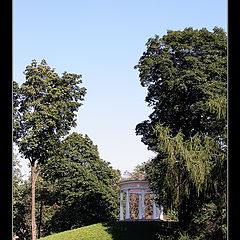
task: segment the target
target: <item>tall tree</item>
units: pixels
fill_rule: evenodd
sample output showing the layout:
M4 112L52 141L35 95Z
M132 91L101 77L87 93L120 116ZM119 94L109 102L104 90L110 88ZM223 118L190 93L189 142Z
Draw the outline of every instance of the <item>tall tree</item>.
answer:
M154 190L159 193L159 197L165 201L165 205L179 208L179 221L186 226L193 217L193 213L210 202L215 204L220 211L226 207L226 148L227 144L226 131L227 121L226 116L227 104L227 37L223 29L215 27L212 33L204 28L200 30L195 30L191 28L187 28L182 31L168 31L166 35L161 38L156 35L148 40L146 49L135 68L139 69L141 86L147 87L148 92L145 100L153 109L149 119L137 125L136 130L137 135L142 135L142 141L153 151L159 154L146 165L147 176Z
M57 155L53 156L43 168L42 171L44 178L50 180L52 184L57 186L58 197L57 199L59 207L57 211L52 218L51 223L51 232L57 232L67 230L72 228L103 221L107 221L116 219L118 212L118 199L119 195L118 190L118 182L119 178L115 170L113 170L109 163L100 158L97 147L87 135L84 136L74 132L62 141Z
M81 105L81 102L86 92L86 89L79 86L82 82L81 75L64 72L61 77L56 73L54 69L49 66L45 60L42 60L40 64L37 64L36 60L33 60L31 64L27 66L24 72L26 80L19 88L15 83L14 86L14 122L14 139L18 146L22 156L30 161L31 168L32 200L32 240L35 240L37 231L35 217L35 187L39 166L45 164L50 156L55 152L58 146L60 139L68 133L70 129L76 125L76 112Z

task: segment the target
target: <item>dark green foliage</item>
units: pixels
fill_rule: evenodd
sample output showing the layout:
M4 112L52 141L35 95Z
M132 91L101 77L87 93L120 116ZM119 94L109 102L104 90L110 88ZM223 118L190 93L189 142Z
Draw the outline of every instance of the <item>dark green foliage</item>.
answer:
M50 229L49 222L51 221L52 217L56 212L59 208L58 195L57 186L53 184L45 179L40 175L39 174L36 184L36 221L38 236L38 238L44 236L48 235L50 234L49 227Z
M218 206L214 202L210 202L206 204L203 204L201 208L198 209L193 218L191 229L193 233L194 234L200 236L202 240L203 239L210 239L208 240L217 239L215 240L222 239L227 239L226 213L226 209L222 208L218 208L222 206ZM196 230L197 230L197 234L196 234Z
M29 204L31 195L30 188L30 182L26 181L24 182L20 182L16 185L14 186L13 197L13 233L20 237L20 239L26 240L24 239L30 239L31 231L31 209Z
M41 170L36 182L36 221L38 237L46 236L54 232L58 232L97 222L115 220L118 214L118 200L119 196L118 185L119 177L116 171L112 169L108 163L100 159L97 147L87 135L84 136L80 134L74 133L62 140L56 156L51 157L45 165L42 165ZM30 180L16 186L19 193L14 195L14 232L24 239L30 239L31 221L31 208L29 203L31 199ZM25 231L24 234L20 231L21 227ZM14 168L16 173L17 168Z
M73 133L63 140L59 148L58 154L52 157L44 166L41 171L44 177L50 180L56 187L57 197L56 202L59 206L59 208L54 215L49 223L51 232L57 232L101 221L107 221L116 219L118 212L118 185L117 187L118 178L116 172L110 167L109 163L100 159L97 147L86 134L85 136L77 133Z
M50 156L54 155L60 143L62 137L69 133L72 127L76 126L76 112L80 106L86 92L86 88L80 88L81 80L81 75L64 72L61 77L47 64L43 59L39 65L34 59L31 65L27 66L24 72L26 80L20 87L14 81L13 86L13 118L14 122L13 137L14 141L18 146L19 151L22 156L30 161L31 169L31 189L32 189L31 204L32 240L36 240L37 232L35 207L35 186L40 166L46 163Z
M17 235L18 236L22 239L24 240L29 238L30 236L30 207L28 203L30 196L30 185L27 181L23 181L22 179L22 175L20 169L21 166L17 154L13 154L12 172L13 192L12 200L13 220L13 234Z
M13 233L22 239L31 239L31 208L30 204L31 198L31 184L30 179L23 181L20 169L20 165L16 155L14 155L13 158ZM37 226L43 226L46 221L49 220L49 213L52 217L54 208L54 195L52 189L54 187L45 181L39 176L37 181L36 202L36 212ZM41 236L45 234L42 231ZM40 235L38 232L38 237Z
M81 82L81 75L64 72L61 77L48 65L44 59L39 66L35 60L33 60L31 65L27 66L24 72L26 79L26 81L18 88L16 83L14 83L14 106L17 111L15 121L14 136L19 148L19 152L33 163L36 161L43 164L49 156L50 152L54 151L60 138L68 133L70 129L76 125L75 121L76 113L75 113L81 105L80 101L82 101L86 91L85 87L80 89L79 85Z
M205 205L215 204L218 214L212 212L213 226L215 221L217 227L205 234L213 237L224 222L222 213L226 207L227 153L227 46L227 37L225 32L220 28L215 27L212 33L206 29L196 30L188 28L182 31L170 31L163 37L156 36L147 40L147 48L136 67L139 71L140 80L143 87L147 87L148 91L146 101L153 110L148 119L136 126L136 133L142 136L142 141L147 145L149 149L157 153L157 156L146 164L146 176L152 187L158 194L164 206L178 210L179 221L183 229L188 229L194 218ZM200 225L207 224L204 211L200 211L203 221ZM195 232L197 227L198 222L194 222Z
M130 222L126 221L120 221L122 222L112 223L107 223L103 225L108 227L107 231L112 234L114 240L136 239L144 240L151 239L151 240L166 239L171 240L176 239L178 227L176 223L172 223L170 224L165 222L153 221L135 221Z
M157 36L148 40L147 44L147 50L140 59L136 67L139 71L140 80L143 87L148 87L148 93L145 101L153 108L153 113L150 114L149 120L137 125L136 131L138 135L143 135L142 141L153 151L156 145L155 141L154 130L157 124L166 124L171 130L173 135L176 135L180 129L186 138L200 132L210 136L216 136L224 133L226 122L226 116L227 56L227 49L226 34L220 28L214 28L213 34L206 29L198 30L188 28L183 31L168 31L168 34L160 38Z
M12 163L12 172L13 188L13 196L16 196L18 193L18 187L19 185L22 181L22 175L20 170L21 164L20 166L20 162L17 157L17 154L13 154Z
M43 236L50 235L49 228L49 222L56 211L59 207L56 200L58 196L56 189L56 186L45 180L39 175L36 184L36 216L37 234L38 238ZM31 208L30 204L31 200L31 182L29 178L28 180L22 181L17 185L17 192L13 194L13 233L20 237L20 239L27 239L25 240L31 239Z

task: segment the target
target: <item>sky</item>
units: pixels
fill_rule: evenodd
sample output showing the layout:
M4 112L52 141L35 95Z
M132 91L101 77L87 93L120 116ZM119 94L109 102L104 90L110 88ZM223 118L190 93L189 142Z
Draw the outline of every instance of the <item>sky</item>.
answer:
M192 27L196 29L206 28L211 31L215 26L222 27L227 33L227 1L223 0L135 0L20 0L13 0L13 80L21 84L25 81L23 72L34 58L39 62L43 59L61 75L64 71L82 75L82 87L88 88L85 99L77 114L77 127L73 131L83 134L87 134L98 147L101 158L109 162L114 169L119 169L122 173L127 170L132 171L137 165L149 160L155 155L141 141L141 136L136 136L135 129L137 124L147 119L151 111L144 99L147 92L140 84L138 72L134 67L146 49L145 42L156 34L161 37L166 34L168 30L182 30L187 27ZM21 158L22 172L26 177L29 173L28 161Z

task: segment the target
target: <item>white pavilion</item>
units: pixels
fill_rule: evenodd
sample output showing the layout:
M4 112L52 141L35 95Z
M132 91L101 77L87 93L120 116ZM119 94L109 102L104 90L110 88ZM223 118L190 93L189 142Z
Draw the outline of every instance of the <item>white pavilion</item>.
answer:
M129 220L131 220L130 211L130 194L137 194L139 199L138 204L138 220L144 220L145 218L145 195L147 194L151 194L153 195L152 208L152 220L163 220L163 208L162 206L158 206L154 199L155 195L149 187L148 181L144 180L126 180L128 181L124 181L120 182L120 221ZM123 200L125 197L125 205L124 207L124 202ZM125 212L124 210L125 207Z

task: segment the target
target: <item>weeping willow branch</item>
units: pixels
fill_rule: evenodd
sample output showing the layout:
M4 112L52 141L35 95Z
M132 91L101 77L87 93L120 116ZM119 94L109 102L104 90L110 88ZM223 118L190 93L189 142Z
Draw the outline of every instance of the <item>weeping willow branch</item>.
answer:
M186 171L191 181L195 187L198 194L202 191L206 190L208 186L210 179L210 175L212 168L214 165L214 159L217 152L217 147L216 142L212 138L198 134L195 135L187 140L184 140L184 136L180 131L176 136L172 136L169 128L159 124L156 128L155 132L158 138L158 150L167 154L166 160L168 164L168 178L172 178L167 181L169 183L175 182L175 184L181 184L180 178L181 174L181 171ZM184 187L186 192L188 191L187 185L182 187Z

